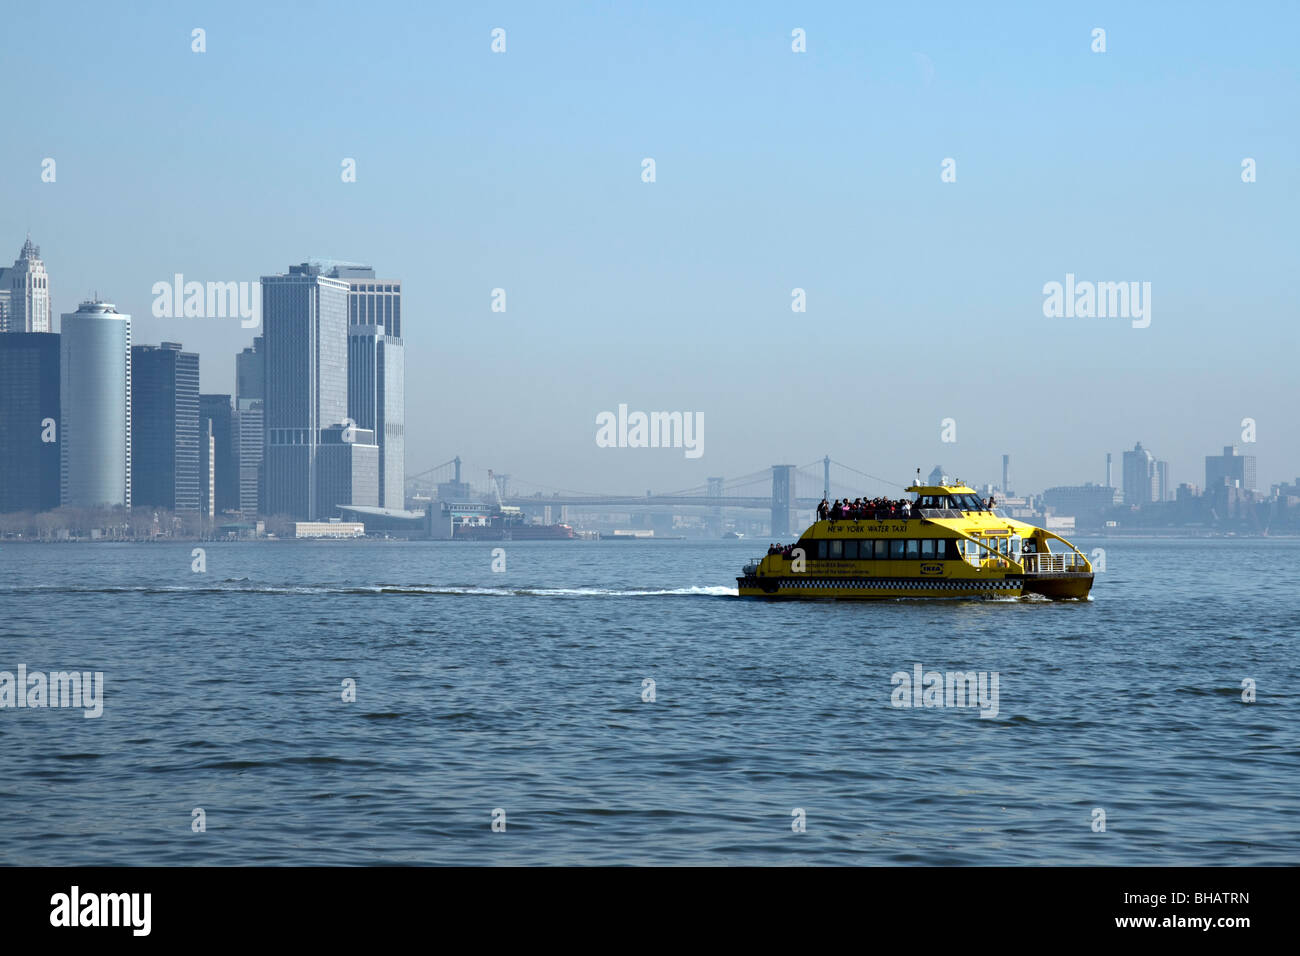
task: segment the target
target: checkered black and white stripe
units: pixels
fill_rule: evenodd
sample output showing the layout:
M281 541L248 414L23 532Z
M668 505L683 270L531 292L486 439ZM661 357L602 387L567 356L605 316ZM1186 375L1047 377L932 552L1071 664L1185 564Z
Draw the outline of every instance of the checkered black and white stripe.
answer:
M945 591L976 591L1021 590L1022 582L1016 578L993 580L982 580L895 578L864 579L828 578L810 578L806 579L784 578L779 581L779 590L803 589L852 590L922 590Z

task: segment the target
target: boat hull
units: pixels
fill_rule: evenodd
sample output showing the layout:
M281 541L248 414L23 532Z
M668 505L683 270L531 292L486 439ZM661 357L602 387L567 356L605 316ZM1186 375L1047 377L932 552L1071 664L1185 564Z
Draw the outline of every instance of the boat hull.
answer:
M1059 600L1079 600L1087 598L1093 582L1093 573L1066 573L1034 575L1025 579L1025 588L1027 593L1032 593Z
M1032 577L1011 576L984 579L954 578L949 579L838 577L800 575L762 577L747 575L737 578L738 596L784 599L884 600L902 598L937 599L1015 598L1035 594L1054 599L1086 599L1092 582L1092 574L1056 575L1049 580Z

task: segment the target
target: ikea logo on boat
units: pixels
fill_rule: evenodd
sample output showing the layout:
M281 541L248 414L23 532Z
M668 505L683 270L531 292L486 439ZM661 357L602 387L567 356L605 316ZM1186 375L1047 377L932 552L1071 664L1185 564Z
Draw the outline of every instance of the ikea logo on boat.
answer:
M596 416L597 432L595 438L597 446L603 448L683 448L687 459L699 459L703 453L703 412L628 412L628 404L618 404L618 414L604 410Z

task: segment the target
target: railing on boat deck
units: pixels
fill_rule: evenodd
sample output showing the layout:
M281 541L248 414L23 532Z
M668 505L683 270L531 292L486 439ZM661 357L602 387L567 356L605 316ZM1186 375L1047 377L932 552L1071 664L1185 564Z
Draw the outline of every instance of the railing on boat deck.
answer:
M1075 552L1022 552L1018 559L1026 574L1078 571L1087 571L1085 557ZM964 550L962 557L967 563L976 568L1009 568L1012 561L1017 560L1015 554L1004 554L999 551L983 548L977 544L977 548Z
M960 510L952 509L923 508L913 511L913 515L928 519L942 518L945 519L962 519L966 514Z
M1086 570L1085 560L1083 556L1074 552L1062 553L1041 553L1034 553L1022 554L1021 558L1026 573L1040 573L1078 571Z

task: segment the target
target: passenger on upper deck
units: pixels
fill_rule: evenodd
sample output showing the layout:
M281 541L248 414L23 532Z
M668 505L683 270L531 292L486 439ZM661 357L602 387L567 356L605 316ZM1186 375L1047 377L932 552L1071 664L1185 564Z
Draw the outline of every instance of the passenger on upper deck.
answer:
M817 512L818 520L823 520L827 518L830 508L827 501L824 497L817 507Z

